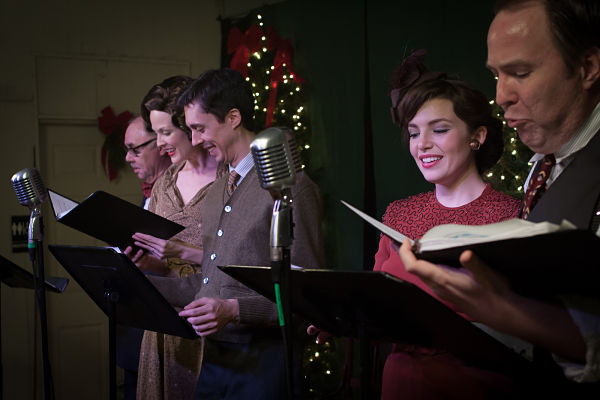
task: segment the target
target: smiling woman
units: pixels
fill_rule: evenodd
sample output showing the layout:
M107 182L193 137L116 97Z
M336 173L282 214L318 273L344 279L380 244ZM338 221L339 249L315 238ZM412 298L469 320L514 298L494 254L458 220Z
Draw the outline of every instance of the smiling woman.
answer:
M127 252L140 268L171 277L181 277L200 272L202 255L202 231L199 223L205 197L217 175L226 170L200 146L192 146L190 131L184 123L183 109L177 106L177 99L192 81L189 77L175 76L153 86L142 101L141 115L145 123L156 135L156 146L170 157L173 163L156 182L150 199L149 210L184 226L184 230L169 241L138 233L134 234L135 244L145 250L133 255L129 248ZM143 338L140 356L137 398L150 399L187 399L192 397L202 360L202 339L190 340L154 332L146 331Z
M410 56L396 72L392 93L392 118L400 127L409 143L410 152L426 180L435 184L435 190L393 202L389 205L383 218L385 224L414 239L420 239L426 231L437 225L449 223L479 225L502 221L516 216L520 205L519 201L496 191L483 181L481 174L496 163L502 153L501 122L492 117L492 110L485 96L462 81L449 78L443 73L427 73L423 63L424 51ZM467 366L448 352L396 343L385 364L382 385L382 399L410 398L486 398L489 393L500 394L511 386L509 379L494 372ZM435 297L431 289L415 276L407 272L389 238L382 235L373 270L387 272L414 284Z

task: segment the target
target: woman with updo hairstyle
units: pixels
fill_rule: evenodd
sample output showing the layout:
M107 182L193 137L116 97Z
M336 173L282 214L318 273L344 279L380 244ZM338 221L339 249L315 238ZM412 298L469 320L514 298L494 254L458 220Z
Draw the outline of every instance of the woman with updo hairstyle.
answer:
M410 55L395 73L390 95L392 120L400 127L408 143L409 150L424 178L435 185L435 190L392 202L383 216L383 223L415 240L435 226L443 224L457 224L480 225L493 223L516 217L521 202L495 190L483 180L482 174L497 162L503 150L502 122L492 116L492 110L486 96L463 81L450 78L444 73L427 71L423 63L425 52L421 50ZM385 363L382 379L382 399L400 399L501 398L504 392L510 393L511 380L502 375L470 366L446 351L396 342ZM433 297L437 297L420 279L406 271L397 252L397 248L388 236L382 235L375 258L374 270L387 272L415 285Z
M133 255L130 247L126 251L138 266L153 273L176 278L201 272L201 266L194 261L202 258L202 233L200 219L205 197L214 180L226 171L202 146L192 146L191 133L185 123L183 109L177 105L178 98L193 80L188 76L174 76L154 85L145 96L141 105L141 115L147 127L156 133L157 147L171 158L172 164L156 182L152 190L149 206L150 211L182 225L186 228L169 240L163 240L149 235L138 233L133 235L135 245L142 249ZM202 360L203 338L192 340L145 330L141 346L137 390L137 399L152 400L179 400L192 399Z

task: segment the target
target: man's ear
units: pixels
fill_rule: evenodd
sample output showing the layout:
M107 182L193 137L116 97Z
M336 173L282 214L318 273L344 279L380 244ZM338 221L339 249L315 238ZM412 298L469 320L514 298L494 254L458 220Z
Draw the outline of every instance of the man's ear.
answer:
M582 58L582 62L580 68L582 79L584 89L589 89L596 85L600 84L600 47L593 47L585 52Z
M236 129L242 122L242 117L240 111L236 108L232 108L227 114L225 118L226 122L229 123L232 129Z

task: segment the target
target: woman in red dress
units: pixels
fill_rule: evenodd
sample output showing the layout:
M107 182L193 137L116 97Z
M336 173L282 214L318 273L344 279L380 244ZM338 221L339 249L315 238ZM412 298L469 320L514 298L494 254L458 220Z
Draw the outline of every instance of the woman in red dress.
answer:
M399 125L408 141L410 152L425 179L435 185L435 190L392 202L388 207L382 220L385 224L413 239L419 239L434 226L448 223L476 225L489 224L516 217L520 207L520 201L497 191L482 179L482 174L497 162L503 150L502 122L493 117L491 107L485 95L462 81L450 78L443 73L427 72L423 64L424 51L412 54L395 73L392 93L392 119ZM382 399L429 399L501 397L512 390L512 380L494 372L473 367L444 351L397 343L386 360L383 373ZM387 272L413 284L435 297L432 291L420 279L406 271L390 239L382 234L373 270Z

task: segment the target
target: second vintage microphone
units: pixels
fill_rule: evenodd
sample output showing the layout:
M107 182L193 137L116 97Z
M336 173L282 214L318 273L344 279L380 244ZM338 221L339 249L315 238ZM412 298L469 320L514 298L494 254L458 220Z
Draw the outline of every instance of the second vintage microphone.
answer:
M286 382L288 399L292 399L294 391L293 386L293 333L291 317L291 301L290 297L291 278L290 273L291 263L290 250L293 238L292 203L291 187L296 183L297 176L302 170L299 154L292 132L288 129L272 127L260 132L251 144L251 150L261 187L269 191L274 201L270 235L271 255L271 271L276 301L285 349L284 358L286 370Z
M282 261L282 249L291 247L293 236L292 205L293 201L290 188L296 183L297 176L302 170L298 149L292 132L285 128L271 127L259 133L251 144L251 150L261 187L269 191L275 202L272 216L270 237L271 247L271 261Z

